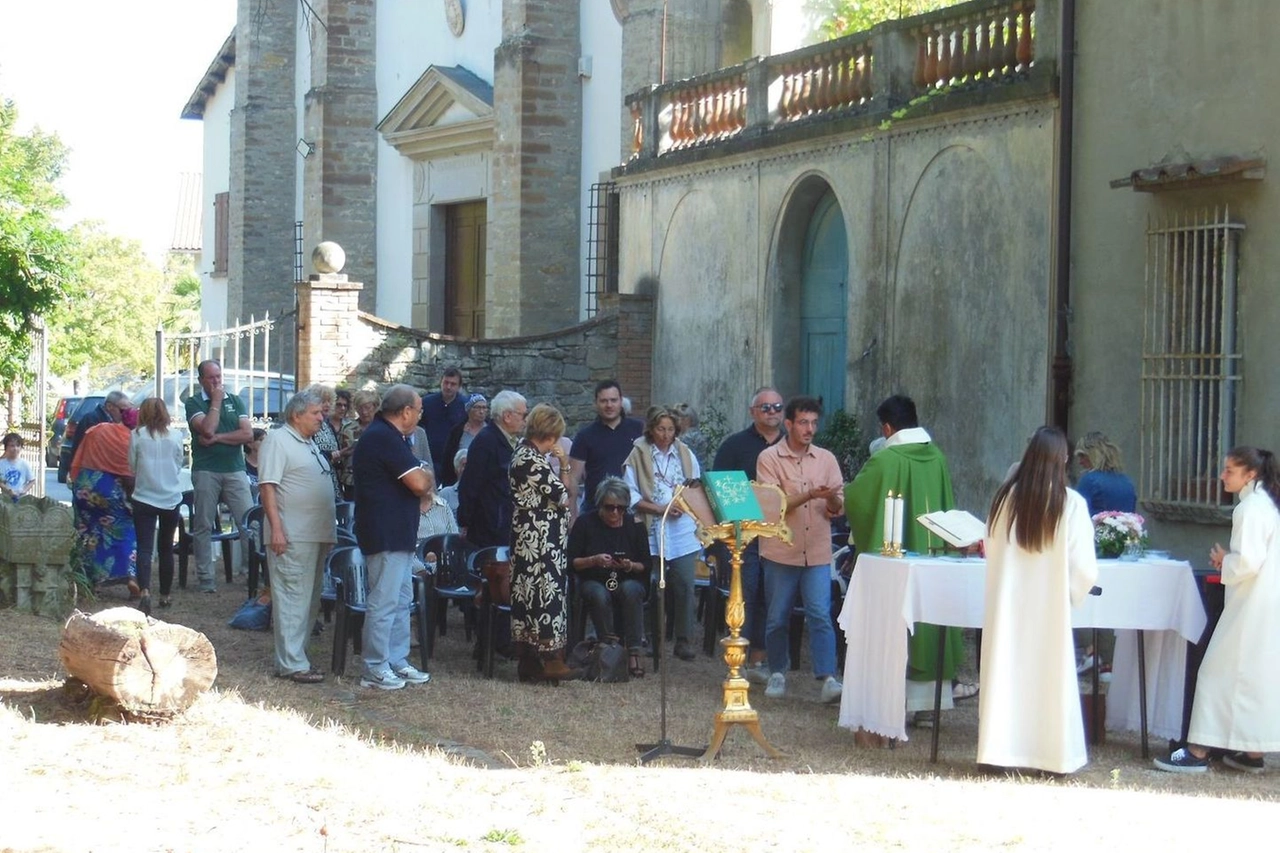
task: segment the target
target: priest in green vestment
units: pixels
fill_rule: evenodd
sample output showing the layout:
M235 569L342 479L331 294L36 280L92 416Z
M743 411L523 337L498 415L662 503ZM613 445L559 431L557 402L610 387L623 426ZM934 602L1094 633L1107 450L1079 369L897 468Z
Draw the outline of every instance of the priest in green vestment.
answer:
M925 430L919 427L915 404L908 396L894 395L882 402L876 412L886 444L869 459L845 490L845 510L849 521L852 541L859 553L878 554L883 544L884 499L889 490L904 497L903 550L924 554L931 548L945 548L947 543L915 521L917 515L954 508L953 492L946 458ZM908 666L908 712L933 709L933 685L938 672L938 626L917 623L909 639ZM962 656L962 634L959 628L948 628L941 676L950 683ZM950 707L951 689L944 691L944 707Z

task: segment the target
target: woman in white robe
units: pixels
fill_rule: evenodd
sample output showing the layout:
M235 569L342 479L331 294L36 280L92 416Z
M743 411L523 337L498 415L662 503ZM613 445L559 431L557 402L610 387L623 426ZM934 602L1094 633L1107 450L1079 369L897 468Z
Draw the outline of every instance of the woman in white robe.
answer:
M1070 612L1089 592L1097 578L1092 525L1085 499L1066 485L1069 447L1061 430L1042 426L1031 439L1015 474L1001 486L991 504L985 545L987 560L979 717L978 764L1033 769L1057 773L1072 773L1087 762Z
M1239 446L1228 453L1221 478L1226 490L1241 497L1233 513L1230 552L1216 544L1210 553L1210 563L1219 570L1225 590L1225 606L1201 663L1194 697L1187 746L1154 761L1159 769L1175 772L1204 772L1209 766L1209 747L1230 750L1222 759L1226 766L1249 773L1264 772L1263 753L1280 751L1280 683L1275 662L1280 661L1280 499L1280 467L1271 451Z

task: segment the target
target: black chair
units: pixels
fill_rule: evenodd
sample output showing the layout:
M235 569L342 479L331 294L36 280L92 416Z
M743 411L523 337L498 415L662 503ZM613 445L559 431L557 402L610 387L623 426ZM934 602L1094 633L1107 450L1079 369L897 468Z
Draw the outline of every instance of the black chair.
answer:
M341 677L345 671L348 638L350 638L353 652L358 655L362 652L362 628L367 606L367 569L364 556L357 546L343 546L330 551L325 572L333 578L337 603L331 671ZM414 597L411 607L418 630L421 670L428 672L428 633L425 601L419 579L414 577Z
M248 548L248 597L253 598L257 594L260 575L265 586L267 582L267 555L264 534L265 510L260 504L249 509L241 524L245 534L246 544Z
M192 535L194 514L194 491L188 491L183 494L182 505L186 508L185 525L179 524L178 537L174 547L179 560L179 587L185 589L187 585L189 557L194 553L194 540ZM233 577L231 543L240 538L239 520L232 519L229 530L223 530L223 505L219 504L210 536L211 544L220 543L226 583L232 583Z
M455 601L464 614L464 636L469 642L475 622L474 598L481 585L470 575L471 559L478 549L458 534L442 534L426 538L418 543L416 551L419 558L425 561L424 555L429 552L437 554L437 566L434 574L428 577L425 589L428 607L439 628L433 632L432 653L434 649L434 634L446 635L448 603Z
M482 671L488 679L494 678L498 617L505 614L509 617L511 610L510 603L497 603L489 593L483 573L485 566L497 562L508 562L510 558L510 548L506 546L491 546L472 553L468 572L472 579L481 585L486 603L485 628L482 653L477 661L477 669Z
M345 531L354 537L354 523L355 507L354 502L348 501L335 502L335 521L340 532Z

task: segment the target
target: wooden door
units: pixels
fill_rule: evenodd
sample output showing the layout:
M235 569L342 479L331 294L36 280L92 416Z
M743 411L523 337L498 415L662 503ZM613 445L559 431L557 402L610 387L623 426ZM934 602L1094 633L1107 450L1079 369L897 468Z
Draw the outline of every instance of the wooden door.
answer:
M825 411L832 412L844 408L847 340L846 327L848 257L844 218L834 196L829 190L816 205L807 231L803 261L801 296L801 387L805 393L822 399Z
M446 206L445 304L445 334L476 338L483 337L485 321L485 294L487 211L487 201L479 201Z

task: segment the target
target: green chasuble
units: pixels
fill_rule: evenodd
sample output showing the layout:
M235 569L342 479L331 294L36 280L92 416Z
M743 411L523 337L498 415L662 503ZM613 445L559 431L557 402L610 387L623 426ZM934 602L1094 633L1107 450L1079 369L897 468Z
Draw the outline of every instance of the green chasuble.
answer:
M917 515L954 508L953 493L946 458L932 442L903 444L885 447L872 456L845 490L845 507L855 547L859 553L877 554L882 547L884 503L887 492L902 493L904 500L903 549L925 555L930 547L945 548L947 543L915 521ZM909 639L908 678L914 681L934 681L937 669L938 627L917 622ZM952 679L962 655L962 634L959 628L948 629L942 672L944 680Z

